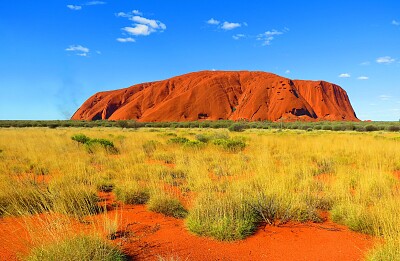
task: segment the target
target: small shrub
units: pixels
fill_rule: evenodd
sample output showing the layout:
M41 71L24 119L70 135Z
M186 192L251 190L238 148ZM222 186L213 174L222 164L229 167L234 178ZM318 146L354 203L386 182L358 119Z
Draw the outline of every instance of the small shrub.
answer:
M366 126L365 127L365 131L370 132L379 130L378 129L376 126L372 125L368 125Z
M100 238L95 236L82 235L78 235L71 238L67 238L63 240L46 245L34 248L27 258L27 261L44 261L64 260L97 261L118 261L127 260L123 252Z
M72 135L71 139L79 143L84 144L88 143L90 140L90 138L83 134L77 134L73 136Z
M197 140L201 142L205 143L209 142L211 138L209 136L202 134L198 134L195 136L196 140Z
M169 216L177 218L185 218L187 214L187 211L180 202L179 200L165 195L155 195L150 198L148 205L149 210Z
M213 144L221 147L230 152L236 152L244 150L245 146L246 148L246 144L244 141L240 140L235 140L231 139L227 140L223 139L215 139L214 141L213 139Z
M396 132L400 131L400 126L391 125L387 127L387 130L392 132Z
M183 144L189 141L190 140L184 137L174 137L176 138L172 138L168 140L168 143Z
M332 126L330 125L323 125L322 128L322 130L332 130Z
M242 123L235 123L231 125L228 129L229 131L236 132L242 132L246 129L246 125L245 125Z
M113 142L106 139L102 139L100 138L96 139L92 139L83 134L77 134L73 136L72 135L71 139L81 144L84 144L89 153L93 153L95 150L96 145L99 145L104 148L108 152L114 154L118 153L118 149L115 147Z
M197 140L189 140L188 142L184 143L184 147L189 148L199 149L204 147L205 145L205 143Z

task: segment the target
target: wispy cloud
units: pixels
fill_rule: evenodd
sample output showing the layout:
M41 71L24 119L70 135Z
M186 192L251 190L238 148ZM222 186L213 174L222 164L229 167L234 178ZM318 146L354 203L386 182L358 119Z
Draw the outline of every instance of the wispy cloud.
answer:
M221 22L213 18L210 19L206 21L208 22L205 23L212 25L219 25L220 23Z
M216 26L220 29L227 31L232 30L238 28L242 26L247 26L247 23L231 22L226 21L222 22L216 19L212 18L211 18L205 22L208 24L214 26Z
M395 20L392 20L392 25L399 26L400 24L400 22Z
M382 56L384 57L380 57L376 59L376 62L382 64L388 64L392 63L396 61L397 60L389 56Z
M67 5L67 9L68 8L72 10L81 10L82 8L82 6L76 5Z
M348 73L343 73L338 76L340 78L349 78L352 76Z
M85 57L89 55L90 51L90 49L81 45L70 45L69 47L64 50L68 52L72 52L76 55Z
M131 38L132 37L129 37L125 38L117 38L116 40L119 42L125 43L130 42L135 42L135 39Z
M274 40L276 36L281 35L289 31L289 29L287 28L283 29L285 30L280 31L273 29L274 30L270 30L258 35L257 38L257 40L263 41L263 45L266 46L270 45L273 40Z
M69 9L77 11L78 10L82 10L83 6L87 6L102 5L106 4L106 2L102 1L90 1L88 2L87 2L83 4L79 5L75 5L71 4L67 5L67 9L68 7Z
M292 72L290 70L286 70L285 73L286 74L290 74Z
M360 80L367 80L370 78L367 76L361 76L356 79Z
M141 16L143 15L142 12L141 12L138 10L134 10L128 13L122 12L121 12L114 14L118 17L130 18L136 15Z
M147 36L153 33L158 32L164 32L167 28L165 24L158 20L145 18L139 10L134 10L128 13L122 12L117 13L116 16L126 18L133 22L132 26L128 26L121 28L125 33L132 36ZM118 42L135 42L136 40L131 37L122 37L117 39Z
M390 100L391 96L383 94L379 96L379 99L383 101L385 101Z
M233 39L238 40L242 38L245 38L247 36L244 34L236 34L232 36Z
M365 66L372 64L368 61L366 61L361 63L360 64L360 65Z
M90 1L85 4L85 5L89 6L94 5L103 5L107 3L103 1Z

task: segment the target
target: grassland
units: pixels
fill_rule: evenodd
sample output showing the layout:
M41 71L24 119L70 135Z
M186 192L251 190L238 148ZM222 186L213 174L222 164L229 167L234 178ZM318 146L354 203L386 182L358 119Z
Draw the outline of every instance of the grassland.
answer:
M226 129L188 128L138 129L67 127L54 128L0 128L0 217L23 217L23 225L29 227L32 252L22 259L32 260L49 256L48 261L71 249L91 249L101 257L124 258L122 254L101 237L105 232L112 234L118 224L118 219L92 225L86 236L75 234L75 224L85 222L88 216L101 214L107 211L98 198L99 191L114 191L117 199L128 204L147 204L148 209L178 218L184 218L187 229L193 233L222 240L236 240L245 238L250 235L262 224L278 226L290 221L321 221L321 212L328 211L335 222L346 225L352 230L382 238L382 242L366 256L367 260L400 260L400 212L398 208L400 201L400 133L395 131L356 132L352 131L336 132L311 128L288 130L255 128L246 127L246 132L230 132ZM82 134L97 142L78 142L70 137ZM26 221L32 217L38 217L42 232L38 233L35 226ZM114 149L103 145L102 140L110 141ZM78 238L74 242L66 238Z

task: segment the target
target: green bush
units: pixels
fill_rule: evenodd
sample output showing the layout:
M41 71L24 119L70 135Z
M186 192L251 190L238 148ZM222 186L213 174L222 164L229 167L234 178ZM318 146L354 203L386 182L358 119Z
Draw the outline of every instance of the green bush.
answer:
M229 131L236 132L242 132L246 129L246 125L242 123L235 123L231 125L228 129Z
M185 143L184 142L184 147L189 148L199 149L204 147L205 145L205 143L197 140L190 140Z
M232 152L236 152L244 150L245 146L246 148L246 144L244 141L240 140L228 139L230 140L220 139L215 139L214 141L213 139L213 144L221 147L227 151Z
M83 134L77 134L73 136L72 135L71 139L85 145L89 153L93 153L94 152L94 148L97 144L104 148L108 152L114 154L118 153L118 149L114 146L113 142L109 140L100 138L92 139Z
M368 125L366 126L365 127L365 131L370 132L379 130L377 129L379 128L373 125Z
M400 131L400 126L391 125L387 127L387 130L392 132L396 132Z
M185 218L187 214L187 211L183 206L178 199L165 195L155 195L150 198L150 199L148 203L148 209L155 212L164 214L164 215L173 217L178 218Z
M183 144L189 141L190 140L184 137L174 137L176 138L172 138L168 140L168 143Z
M122 251L98 237L85 235L78 235L71 238L67 238L63 240L39 247L34 248L26 260L29 261L53 261L57 260L80 261L118 261L127 260Z
M73 136L72 135L71 139L79 143L84 144L88 143L91 139L85 135L83 134L77 134Z

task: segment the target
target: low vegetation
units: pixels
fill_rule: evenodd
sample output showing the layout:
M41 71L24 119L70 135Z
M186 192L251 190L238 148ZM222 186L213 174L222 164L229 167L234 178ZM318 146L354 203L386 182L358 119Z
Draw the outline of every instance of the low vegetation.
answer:
M400 260L399 246L400 240L400 215L398 209L400 201L400 155L399 151L400 133L385 128L398 123L391 123L375 131L356 132L348 126L367 126L363 123L340 123L350 130L341 130L332 123L291 123L283 126L298 126L290 130L278 126L264 129L262 123L244 123L245 128L240 132L214 128L214 124L229 124L225 122L209 123L208 127L192 129L173 127L131 129L125 123L116 129L98 128L6 128L0 129L0 218L13 216L24 217L47 214L64 216L79 223L87 223L92 215L103 215L107 204L99 199L99 193L112 193L120 204L145 204L148 210L183 219L188 230L195 234L228 241L246 238L260 227L281 225L290 221L303 222L322 222L321 212L329 212L333 220L355 231L384 239L366 257L370 260ZM57 238L33 250L29 260L48 260L46 255L54 256L58 260L68 260L68 251L74 243ZM83 239L77 235L79 245L91 244L91 240ZM103 249L108 247L94 247L94 252L103 255ZM106 148L112 144L119 154L112 153ZM272 127L276 123L264 123ZM90 154L85 146L91 146Z
M117 248L111 245L99 237L84 235L78 235L74 237L65 239L35 248L31 252L26 261L52 261L56 260L97 261L120 261L127 260L124 254Z

